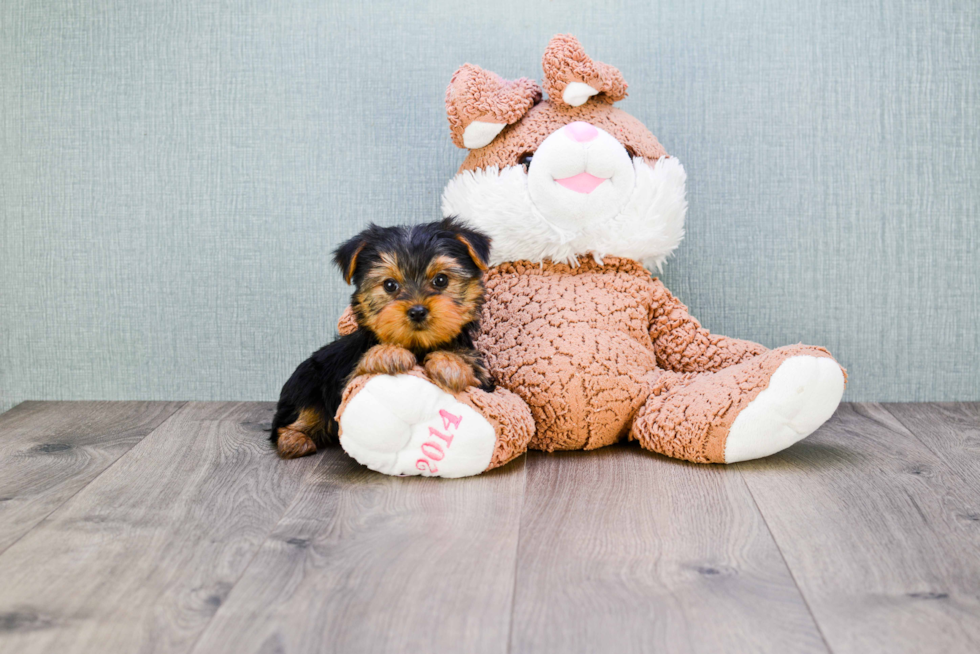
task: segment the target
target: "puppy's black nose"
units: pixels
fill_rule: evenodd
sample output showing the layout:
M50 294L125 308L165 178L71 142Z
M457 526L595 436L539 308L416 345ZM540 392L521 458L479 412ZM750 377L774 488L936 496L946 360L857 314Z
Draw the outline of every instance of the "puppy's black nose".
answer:
M426 318L428 314L427 308L421 305L413 305L407 312L408 317L414 322L420 322Z

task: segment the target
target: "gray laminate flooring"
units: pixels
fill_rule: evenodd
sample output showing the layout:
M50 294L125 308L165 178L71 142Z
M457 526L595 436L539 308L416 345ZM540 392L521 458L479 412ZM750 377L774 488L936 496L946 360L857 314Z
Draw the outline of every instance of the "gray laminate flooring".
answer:
M980 404L845 404L818 433L775 457L726 467L679 463L626 444L591 452L533 453L495 471L463 481L388 477L365 470L336 447L302 460L280 462L265 438L273 406L265 403L97 402L29 402L0 415L0 653L89 652L251 653L311 652L980 652Z

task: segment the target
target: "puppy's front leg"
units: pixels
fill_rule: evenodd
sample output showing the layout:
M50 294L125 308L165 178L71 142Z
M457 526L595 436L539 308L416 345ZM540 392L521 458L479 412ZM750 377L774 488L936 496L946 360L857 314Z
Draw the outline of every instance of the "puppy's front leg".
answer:
M381 344L370 348L361 359L350 378L368 374L386 374L393 375L405 373L413 368L417 362L416 356L408 350L397 345Z
M477 356L464 351L436 351L427 355L424 365L427 374L434 383L450 393L458 393L470 386L481 386L482 382L478 373L482 373L482 367Z

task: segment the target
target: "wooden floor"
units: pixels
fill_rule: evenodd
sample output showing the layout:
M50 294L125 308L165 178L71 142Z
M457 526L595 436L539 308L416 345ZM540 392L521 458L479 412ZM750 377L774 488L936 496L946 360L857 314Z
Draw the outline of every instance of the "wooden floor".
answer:
M588 453L532 454L494 472L461 481L387 477L363 469L337 448L296 462L278 461L263 433L271 419L271 403L25 403L0 416L0 652L385 652L980 652L980 404L843 405L827 426L779 456L729 467L683 464L626 445Z

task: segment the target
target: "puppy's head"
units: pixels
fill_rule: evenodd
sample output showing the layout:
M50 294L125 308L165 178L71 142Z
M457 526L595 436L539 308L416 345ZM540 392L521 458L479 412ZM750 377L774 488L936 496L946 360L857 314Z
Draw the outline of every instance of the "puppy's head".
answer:
M433 349L451 342L465 326L478 318L483 299L483 275L489 258L490 242L482 233L460 226L453 218L439 222L407 227L381 227L373 225L339 247L335 253L335 260L348 282L357 286L352 298L352 306L360 326L373 332L381 343L398 345L415 351Z

